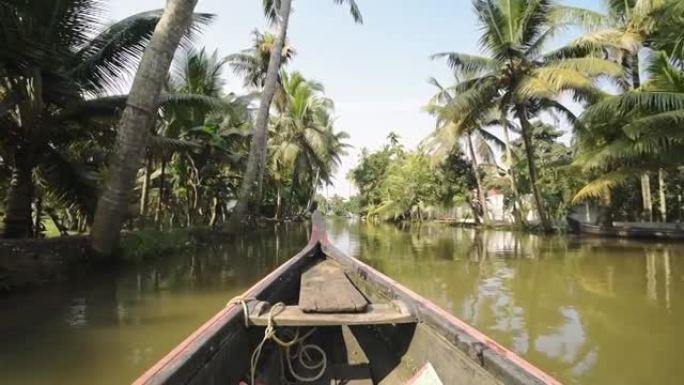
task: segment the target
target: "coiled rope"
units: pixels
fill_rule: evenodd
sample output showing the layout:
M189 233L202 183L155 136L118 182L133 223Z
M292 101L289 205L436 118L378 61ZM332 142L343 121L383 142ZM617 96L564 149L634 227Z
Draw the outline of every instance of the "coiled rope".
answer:
M273 340L283 351L281 354L281 359L287 362L281 365L286 366L291 376L299 382L314 382L321 378L324 374L327 368L327 356L323 349L317 345L313 344L304 344L304 341L314 334L317 329L313 328L301 336L299 328L295 329L295 334L292 340L288 341L283 340L277 336L274 322L274 318L287 307L284 303L278 302L272 306L269 310L264 336L251 355L250 364L250 384L255 385L256 371L261 354L264 346L268 340ZM248 299L239 297L230 301L229 304L237 303L241 305L245 322L245 326L249 328L249 312L247 304ZM298 361L301 366L309 370L318 370L313 376L303 376L297 373L294 368L292 362L294 360ZM321 358L318 362L313 361L310 352L317 351ZM295 353L291 355L291 348L296 345L296 349Z

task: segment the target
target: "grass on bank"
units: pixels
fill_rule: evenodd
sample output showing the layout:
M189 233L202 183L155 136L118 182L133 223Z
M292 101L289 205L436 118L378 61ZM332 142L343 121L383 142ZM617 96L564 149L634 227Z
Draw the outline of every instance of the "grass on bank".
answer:
M139 261L148 258L159 257L169 253L176 252L188 248L193 244L190 230L186 229L172 229L168 230L146 229L136 231L124 234L120 244L120 255L124 260L135 261Z

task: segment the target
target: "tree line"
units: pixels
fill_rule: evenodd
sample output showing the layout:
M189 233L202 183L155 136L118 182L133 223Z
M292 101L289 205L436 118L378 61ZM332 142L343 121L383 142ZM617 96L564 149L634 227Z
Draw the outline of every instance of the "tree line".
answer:
M437 128L421 145L414 156L438 159L442 167L463 169L463 164L448 166L456 153L470 165L470 176L461 180L475 179L471 189L461 190L460 196L472 205L476 221L490 222L486 195L492 188L504 194L506 204L517 224L526 225L526 211L535 210L540 226L547 231L564 219L574 205L588 201L602 206L602 221L610 222L614 219L652 221L680 220L681 216L682 183L681 128L684 121L684 2L673 0L608 1L603 12L567 6L551 0L473 0L473 7L479 26L481 55L453 52L437 53L434 59L447 61L454 78L445 84L430 78L437 91L424 108L436 118ZM410 196L412 173L402 179L381 166L384 150L365 155L350 176L359 189L363 214L374 216L396 201L393 196ZM555 49L548 49L556 35L570 28L581 28L583 35ZM417 201L439 203L439 192L435 190L424 198L402 206L390 214L389 218L407 217ZM561 126L570 127L571 140L561 140ZM393 193L389 184L399 184L402 191Z
M291 0L264 1L264 13L275 31L254 31L252 46L225 58L194 45L196 35L213 20L214 15L193 13L197 0L169 0L165 9L145 12L111 23L101 18L103 7L112 3L87 0L0 0L0 41L3 47L0 57L0 194L6 197L2 209L2 235L6 238L43 237L48 232L65 234L91 232L95 251L109 256L117 245L121 228L214 226L230 231L258 215L279 219L301 215L311 205L317 188L328 183L347 147L347 134L335 126L333 105L322 84L285 68L296 54L286 39ZM247 94L231 93L223 79L230 70L242 77ZM362 19L354 0L335 2L347 4L355 21ZM129 94L121 94L131 74L133 79Z

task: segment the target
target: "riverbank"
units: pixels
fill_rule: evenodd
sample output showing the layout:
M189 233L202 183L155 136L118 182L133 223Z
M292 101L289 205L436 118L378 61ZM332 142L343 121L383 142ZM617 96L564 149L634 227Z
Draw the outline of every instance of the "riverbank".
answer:
M0 240L0 294L67 279L74 274L100 267L90 253L90 235L72 235L67 236L38 239ZM224 234L207 227L168 230L144 229L122 234L122 239L115 263L139 263L146 260L184 251L205 243L229 238Z

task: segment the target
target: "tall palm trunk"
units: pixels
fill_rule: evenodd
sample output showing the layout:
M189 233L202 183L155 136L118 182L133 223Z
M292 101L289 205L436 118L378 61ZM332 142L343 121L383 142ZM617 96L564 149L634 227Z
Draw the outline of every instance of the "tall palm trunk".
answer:
M649 222L653 222L653 204L652 199L650 178L648 173L642 174L640 179L641 183L642 206L643 208L643 219Z
M480 202L482 210L482 214L483 220L485 224L489 224L489 217L487 203L486 198L478 168L477 158L476 158L473 144L471 135L469 133L467 136L468 147L471 159L471 165L476 181L478 194L478 198Z
M149 199L149 188L152 170L152 162L151 158L147 158L145 162L144 176L141 194L140 209L140 214L143 218L147 215Z
M162 158L159 182L158 197L154 220L157 226L161 226L161 216L162 210L166 195L165 191L166 177L166 160Z
M501 118L501 122L504 134L506 159L508 164L507 175L510 181L514 200L513 205L513 213L517 226L524 226L525 224L522 217L521 208L522 208L520 196L517 185L515 174L513 167L513 160L508 127L508 120L506 114L506 109L502 107Z
M650 177L648 173L641 174L641 186L642 206L643 212L642 214L643 218L649 222L653 222L653 206L651 188ZM639 88L641 84L640 77L639 55L636 53L630 56L629 60L631 67L632 89L635 90Z
M666 188L665 174L663 169L659 169L658 173L659 185L659 203L661 222L667 222L667 209L666 196L666 192L667 186Z
M218 219L220 215L220 200L216 197L214 197L212 203L211 217L209 223L209 227L213 227L218 223Z
M306 207L306 212L310 212L314 201L315 201L316 191L316 186L319 180L320 176L320 169L317 169L315 175L314 182L312 183L310 196Z
M550 232L552 228L547 216L541 192L537 182L537 174L536 159L534 154L534 150L532 142L532 128L527 116L527 112L526 107L518 104L516 113L521 124L523 141L527 159L530 182L533 193L535 204L542 228L546 232Z
M276 208L275 217L276 221L281 219L282 211L282 188L280 183L282 182L278 181L277 182L277 189Z
M261 183L258 178L263 176L262 170L265 166L267 141L267 129L270 107L277 88L278 75L282 58L282 53L286 38L291 8L291 0L282 0L277 19L276 39L271 51L269 63L259 108L256 119L246 170L242 181L237 204L227 226L227 231L231 232L237 229L247 212L253 197L260 194L256 191Z
M36 194L37 196L35 202L35 220L33 226L33 236L37 238L44 234L42 232L42 226L43 206L43 202L41 194Z
M95 252L103 256L111 256L119 241L121 228L127 212L129 202L137 174L142 162L148 134L155 117L161 87L167 76L173 57L182 37L188 29L197 0L168 0L163 14L144 53L134 79L130 93L118 129L111 162L108 180L103 193L98 203L92 230L92 247Z
M29 159L23 159L28 157L21 154L17 154L14 167L12 168L9 188L7 194L4 222L3 238L26 238L32 236L32 210L31 206L33 194L32 169Z

